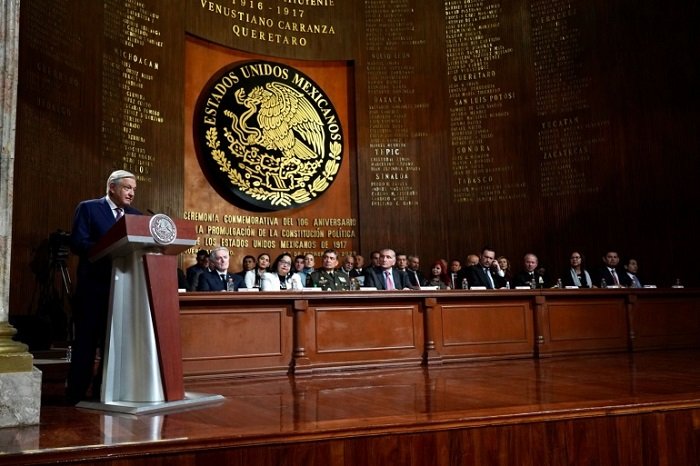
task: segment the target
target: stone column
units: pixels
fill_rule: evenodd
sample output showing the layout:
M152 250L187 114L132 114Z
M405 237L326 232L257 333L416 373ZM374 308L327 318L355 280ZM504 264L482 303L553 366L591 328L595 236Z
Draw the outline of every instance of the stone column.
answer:
M18 67L19 14L20 0L4 0L0 6L0 72L2 87L0 91L0 102L2 111L0 131L0 139L2 146L0 156L0 427L23 425L38 424L41 392L41 373L32 366L33 359L26 345L11 340L16 331L9 323L9 292L12 228L13 190Z

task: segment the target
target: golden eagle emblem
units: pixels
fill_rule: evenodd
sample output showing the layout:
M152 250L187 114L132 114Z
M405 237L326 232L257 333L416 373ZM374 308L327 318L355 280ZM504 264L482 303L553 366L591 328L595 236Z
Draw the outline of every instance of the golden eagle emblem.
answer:
M217 110L216 125L204 125L207 151L210 156L206 160L215 162L218 173L223 173L228 184L238 193L238 197L258 208L278 209L298 206L319 196L330 186L340 167L342 148L342 134L337 116L331 105L327 108L318 108L315 100L292 83L305 82L304 91L308 91L313 82L298 71L286 67L288 71L277 75L296 77L286 82L273 76L263 79L259 76L248 85L242 80L221 98ZM323 102L331 102L318 87L313 87L314 96L323 95ZM229 69L226 76L232 76ZM243 76L246 70L239 70ZM225 152L222 147L225 138Z

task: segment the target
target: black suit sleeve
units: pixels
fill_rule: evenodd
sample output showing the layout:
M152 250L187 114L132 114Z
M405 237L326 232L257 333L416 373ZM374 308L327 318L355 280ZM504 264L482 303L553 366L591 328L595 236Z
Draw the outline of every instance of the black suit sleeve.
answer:
M378 279L375 273L372 271L367 270L365 275L365 279L364 286L367 287L375 287L378 289L383 289L383 287L381 283Z
M469 283L469 278L468 276L470 268L469 267L465 267L460 270L457 274L456 283L455 285L456 289L464 289L463 284L464 278L465 280L466 278Z
M245 288L245 284L244 280L240 275L234 274L229 274L229 277L233 277L234 283L234 290L237 291L242 287Z
M407 272L396 270L397 274L399 278L397 282L396 289L401 290L407 288L417 287L421 285L414 285L409 278L409 274Z

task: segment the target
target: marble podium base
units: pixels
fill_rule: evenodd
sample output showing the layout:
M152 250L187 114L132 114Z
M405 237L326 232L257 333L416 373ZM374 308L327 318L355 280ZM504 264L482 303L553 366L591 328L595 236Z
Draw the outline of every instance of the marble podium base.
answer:
M33 366L32 371L0 373L0 428L33 425L39 424L40 416L42 372Z
M76 407L80 408L103 411L130 414L147 414L164 412L192 408L221 401L225 398L220 395L205 394L199 393L187 392L184 399L170 402L141 402L113 401L108 403L98 402L90 402L84 401L77 404Z

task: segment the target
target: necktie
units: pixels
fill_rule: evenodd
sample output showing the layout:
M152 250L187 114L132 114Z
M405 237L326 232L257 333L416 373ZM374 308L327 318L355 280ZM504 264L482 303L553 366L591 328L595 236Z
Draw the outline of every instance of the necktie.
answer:
M391 271L385 271L386 289L389 290L394 290L395 288L392 277Z
M633 287L636 288L641 288L641 284L637 276L636 275L632 275Z
M118 221L123 215L123 209L119 207L118 207L116 208L115 209L116 213L115 215L115 219Z
M619 285L620 283L616 273L615 269L610 269L610 272L613 278L614 283L615 285Z
M226 280L226 275L224 274L220 274L220 277L223 282L227 281Z
M491 276L488 270L486 269L482 269L486 279L486 284L488 289L492 289L494 288L494 284Z

